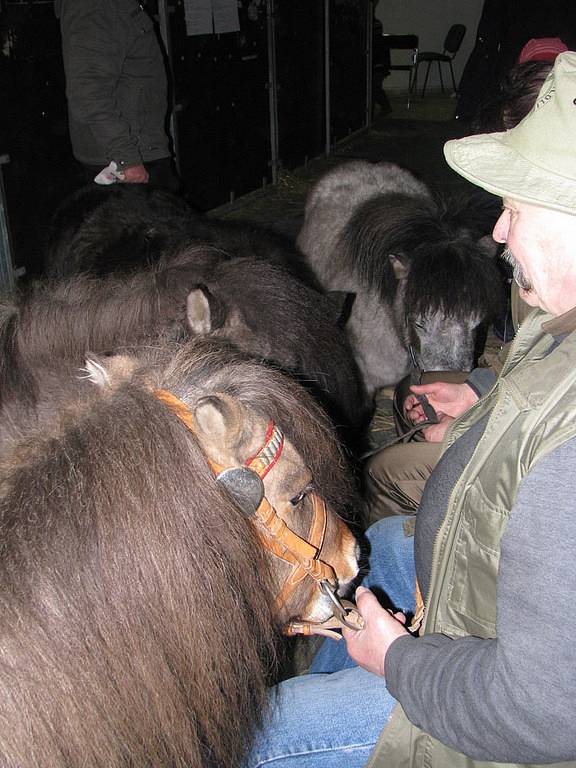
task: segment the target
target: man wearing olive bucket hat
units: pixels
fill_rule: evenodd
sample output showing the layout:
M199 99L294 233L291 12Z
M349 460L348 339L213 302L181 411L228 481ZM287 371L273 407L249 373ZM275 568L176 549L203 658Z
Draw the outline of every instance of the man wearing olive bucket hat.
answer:
M523 299L536 308L521 325L500 376L493 389L453 424L444 442L444 452L425 489L412 538L407 529L415 518L387 517L370 528L370 571L356 597L366 625L361 631L344 630L345 643L325 640L308 674L282 682L274 690L270 712L246 766L358 768L471 768L475 766L546 765L576 766L576 570L574 554L576 543L576 182L576 53L561 53L531 112L518 126L505 133L478 135L446 143L445 152L449 165L472 182L503 198L503 210L494 230L495 240L505 243ZM381 607L386 596L390 610Z

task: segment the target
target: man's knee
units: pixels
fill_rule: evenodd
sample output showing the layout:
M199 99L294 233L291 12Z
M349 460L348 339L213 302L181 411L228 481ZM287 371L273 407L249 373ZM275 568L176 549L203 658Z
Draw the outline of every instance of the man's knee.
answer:
M389 446L371 457L365 465L365 480L369 522L388 516L400 514L413 514L417 511L425 484L440 455L441 447L438 443L414 442Z

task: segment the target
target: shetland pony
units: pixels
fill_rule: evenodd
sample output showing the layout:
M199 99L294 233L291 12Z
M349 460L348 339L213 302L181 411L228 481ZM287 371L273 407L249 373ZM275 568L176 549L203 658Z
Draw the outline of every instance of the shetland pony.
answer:
M45 269L48 277L60 279L79 274L104 275L113 272L126 272L156 263L160 259L192 245L210 245L219 250L223 258L255 257L289 270L292 274L316 285L314 276L291 239L269 228L251 222L228 220L200 214L192 208L180 197L166 190L149 185L134 185L119 184L103 187L93 185L80 189L62 201L52 220L45 251Z
M319 559L332 563L341 587L356 575L356 542L338 516L357 503L343 459L324 413L296 383L222 345L195 342L185 345L150 346L144 353L88 358L82 377L70 365L33 371L38 388L35 406L26 408L20 400L7 405L1 424L0 459L1 589L0 762L3 766L67 768L239 766L266 708L266 688L274 662L278 627L293 616L321 620L329 614L328 601L311 578L302 579L295 591L278 600L279 589L291 572L290 566L262 549L269 532L255 524L216 478L214 466L237 466L258 454L272 421L285 442L263 482L266 498L286 524L299 536L310 536L314 493L326 500L328 513Z
M161 331L178 340L208 336L227 339L257 359L271 362L294 377L312 391L341 429L341 434L352 442L364 419L366 400L359 373L344 330L338 324L339 309L328 297L306 285L282 268L250 256L234 258L223 257L220 249L213 246L196 245L131 272L99 276L79 275L66 280L41 282L5 300L0 307L0 399L4 401L12 395L34 397L34 387L26 371L36 360L70 359L80 363L87 351L99 353L114 350L118 345L143 340Z
M350 340L369 396L379 388L396 383L413 368L418 376L421 370L469 370L474 364L479 329L501 309L502 281L494 259L495 245L488 235L497 216L487 202L477 200L458 206L435 198L426 185L406 170L387 162L373 164L363 161L353 161L329 170L313 187L307 199L305 217L297 242L324 289L354 292L356 296L347 325Z

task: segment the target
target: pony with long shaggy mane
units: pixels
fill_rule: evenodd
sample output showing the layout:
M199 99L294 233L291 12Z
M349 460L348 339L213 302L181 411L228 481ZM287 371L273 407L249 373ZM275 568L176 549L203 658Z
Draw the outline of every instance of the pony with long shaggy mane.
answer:
M492 205L479 198L454 203L434 196L426 186L407 171L391 163L373 164L358 161L344 164L328 172L311 191L307 204L305 221L297 241L325 288L356 292L356 297L347 326L353 349L370 395L379 387L396 383L406 374L414 360L418 370L468 370L474 365L478 332L483 323L494 317L501 307L503 295L502 280L494 259L495 245L488 236L496 217Z
M359 373L344 330L338 324L339 308L324 295L309 287L280 267L252 257L223 257L221 249L212 246L195 245L148 266L126 273L100 276L81 275L60 281L40 282L6 300L0 307L0 398L34 398L36 394L29 368L39 361L72 360L80 364L86 351L97 353L114 350L118 345L145 340L161 332L177 340L202 337L227 339L257 359L270 362L289 373L313 392L349 438L363 422L366 402Z
M154 347L141 354L89 359L83 379L52 368L34 373L40 388L35 408L10 407L3 422L0 458L1 586L0 764L16 768L59 767L239 766L266 709L266 690L274 664L279 623L308 605L309 595L298 595L279 612L274 602L275 566L264 554L256 531L214 476L206 457L219 448L212 444L214 431L201 429L208 414L222 415L231 404L249 420L235 425L236 438L248 447L263 438L248 427L272 419L282 427L318 490L343 514L356 500L330 426L320 407L293 381L224 347L197 342L183 346ZM195 416L199 428L193 432L154 394L159 390L173 392ZM279 471L276 482L290 495L294 467ZM295 525L306 528L306 508L294 509ZM353 577L352 555L342 574ZM336 547L334 513L328 525Z

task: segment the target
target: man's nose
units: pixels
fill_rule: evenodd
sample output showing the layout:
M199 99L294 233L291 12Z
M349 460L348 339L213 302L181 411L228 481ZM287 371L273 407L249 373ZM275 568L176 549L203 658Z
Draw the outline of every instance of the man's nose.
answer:
M509 211L505 209L501 213L494 227L492 234L493 238L496 242L503 243L507 241L509 226Z

